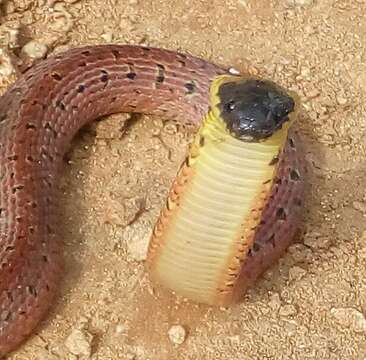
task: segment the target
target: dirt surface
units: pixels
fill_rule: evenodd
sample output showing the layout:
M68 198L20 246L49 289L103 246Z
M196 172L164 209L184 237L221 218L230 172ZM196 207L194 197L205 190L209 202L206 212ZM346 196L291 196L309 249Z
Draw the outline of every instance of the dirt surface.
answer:
M184 155L191 134L169 122L145 116L127 129L123 125L128 115L117 115L89 126L74 141L60 186L61 223L65 244L66 271L57 302L46 320L25 345L9 359L128 359L132 360L201 359L366 359L366 190L365 135L366 129L366 20L366 2L362 0L260 0L219 1L67 0L58 2L49 0L2 0L1 5L1 50L0 77L2 90L16 78L9 62L26 65L34 58L80 45L113 42L151 45L189 52L225 66L260 74L298 92L303 102L302 113L297 125L304 140L309 168L309 188L303 230L298 240L276 266L266 273L240 305L229 309L217 309L191 304L152 287L144 270L144 249L172 179Z

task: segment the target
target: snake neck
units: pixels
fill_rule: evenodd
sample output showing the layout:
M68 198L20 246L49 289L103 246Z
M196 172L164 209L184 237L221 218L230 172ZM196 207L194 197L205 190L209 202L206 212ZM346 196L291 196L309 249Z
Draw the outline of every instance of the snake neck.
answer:
M226 124L222 119L219 111L215 108L210 109L203 119L202 124L194 138L190 147L188 159L189 164L193 165L204 147L210 153L209 147L213 148L217 147L218 150L224 151L230 151L238 157L238 162L242 156L244 160L253 157L258 164L264 168L271 168L276 159L280 154L286 143L289 127L285 126L270 137L260 142L246 142L233 137L228 130Z
M168 199L155 228L149 250L149 264L153 277L166 287L174 290L179 294L199 302L220 305L229 304L241 292L233 289L238 287L235 280L241 275L242 265L255 249L254 242L257 230L269 201L276 177L280 171L289 127L291 123L290 112L293 113L293 100L271 83L251 80L247 81L245 77L220 76L213 80L210 90L210 109L203 119L200 127L191 144L187 158L180 169L169 194Z
M180 172L171 192L167 206L157 227L151 248L154 259L153 272L161 283L187 297L200 302L224 304L231 299L229 288L232 280L240 270L240 263L236 259L242 259L252 246L255 228L259 224L263 208L270 193L276 174L279 153L285 144L287 131L282 129L275 137L259 142L244 142L233 137L228 131L223 121L212 109L206 116L191 145L188 157ZM163 249L159 244L165 244Z

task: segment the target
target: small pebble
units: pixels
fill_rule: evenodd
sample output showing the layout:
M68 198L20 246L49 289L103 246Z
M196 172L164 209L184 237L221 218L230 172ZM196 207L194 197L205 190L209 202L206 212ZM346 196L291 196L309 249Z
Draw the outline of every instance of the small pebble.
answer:
M332 243L333 239L330 237L326 237L324 236L320 233L316 231L310 231L305 235L304 240L304 244L310 248L315 249L326 249L330 247Z
M114 34L113 35L113 31L108 31L104 32L101 36L105 41L109 43L110 42L112 42Z
M67 338L65 342L66 347L73 355L82 356L89 358L91 354L92 347L91 346L93 339L93 335L88 332L84 329L85 330L77 329L73 329L71 333Z
M46 45L39 42L35 40L33 40L29 42L22 48L22 53L27 57L31 58L32 59L42 59L46 56L48 49Z
M354 308L333 308L329 311L334 318L337 323L343 327L348 328L353 331L357 333L366 333L366 320L365 315L361 312Z
M308 248L301 244L297 244L295 243L288 248L288 251L291 256L295 262L306 262L311 261L312 257L312 250Z
M314 4L314 0L287 0L287 4L291 6L309 6Z
M357 201L354 201L352 205L353 205L354 209L355 209L361 212L362 214L366 214L366 203Z
M7 46L11 49L17 49L19 46L19 36L21 25L17 23L15 25L8 29L7 33L8 37L7 42L6 40Z
M233 75L239 75L240 73L240 71L232 67L229 68L229 73Z
M137 359L137 355L132 353L128 353L126 356L126 360L135 360Z
M12 64L11 58L8 52L0 48L0 75L4 77L8 77L9 76L13 73L15 73L15 69L13 65Z
M300 71L302 77L309 79L311 75L311 73L310 68L303 66Z
M122 324L118 324L115 329L115 330L117 334L121 334L126 333L127 329L125 325Z
M177 345L179 345L183 344L185 340L187 335L186 331L184 327L180 325L174 325L169 329L168 333L168 336L171 342Z
M343 105L347 104L347 99L344 97L340 95L339 95L337 96L336 97L337 102L339 105Z
M58 31L65 33L69 32L72 28L74 23L72 15L66 10L65 5L61 3L56 1L54 5L51 9L53 14L53 18L51 24L50 22L50 26L53 30Z
M305 90L305 95L307 99L313 99L319 96L320 95L320 91L317 89L315 88L311 88L313 89Z
M148 247L149 243L152 233L152 229L150 224L140 221L139 222L132 224L126 228L123 236L125 240L127 245L127 249L129 257L136 261L142 261L146 259L147 255Z
M281 301L280 297L278 293L272 293L269 300L268 305L271 309L273 311L278 311L280 309L281 305Z
M306 272L307 271L298 266L293 266L289 271L289 278L290 282L297 281L301 279L305 276Z
M279 313L282 316L290 316L298 314L295 306L290 304L285 304L287 305L284 305L280 308Z

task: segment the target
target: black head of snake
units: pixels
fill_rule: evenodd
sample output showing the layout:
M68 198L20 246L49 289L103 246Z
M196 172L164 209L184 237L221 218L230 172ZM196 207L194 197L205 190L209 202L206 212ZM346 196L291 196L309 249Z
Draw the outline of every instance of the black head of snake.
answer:
M293 98L277 85L267 80L245 79L241 81L230 81L225 83L220 87L218 95L221 102L219 105L222 117L225 122L228 129L235 137L248 141L259 141L270 136L286 122L289 120L288 115L294 111L295 105Z

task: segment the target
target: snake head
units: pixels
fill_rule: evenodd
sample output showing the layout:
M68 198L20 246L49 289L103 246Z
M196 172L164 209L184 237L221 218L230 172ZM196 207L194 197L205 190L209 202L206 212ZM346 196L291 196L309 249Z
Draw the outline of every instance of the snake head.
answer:
M268 138L278 130L282 128L283 124L289 121L289 114L293 112L295 108L295 100L290 96L279 86L268 80L246 79L239 78L239 80L228 81L224 83L219 87L217 95L220 101L218 105L221 116L231 134L237 138L246 141L259 141Z

